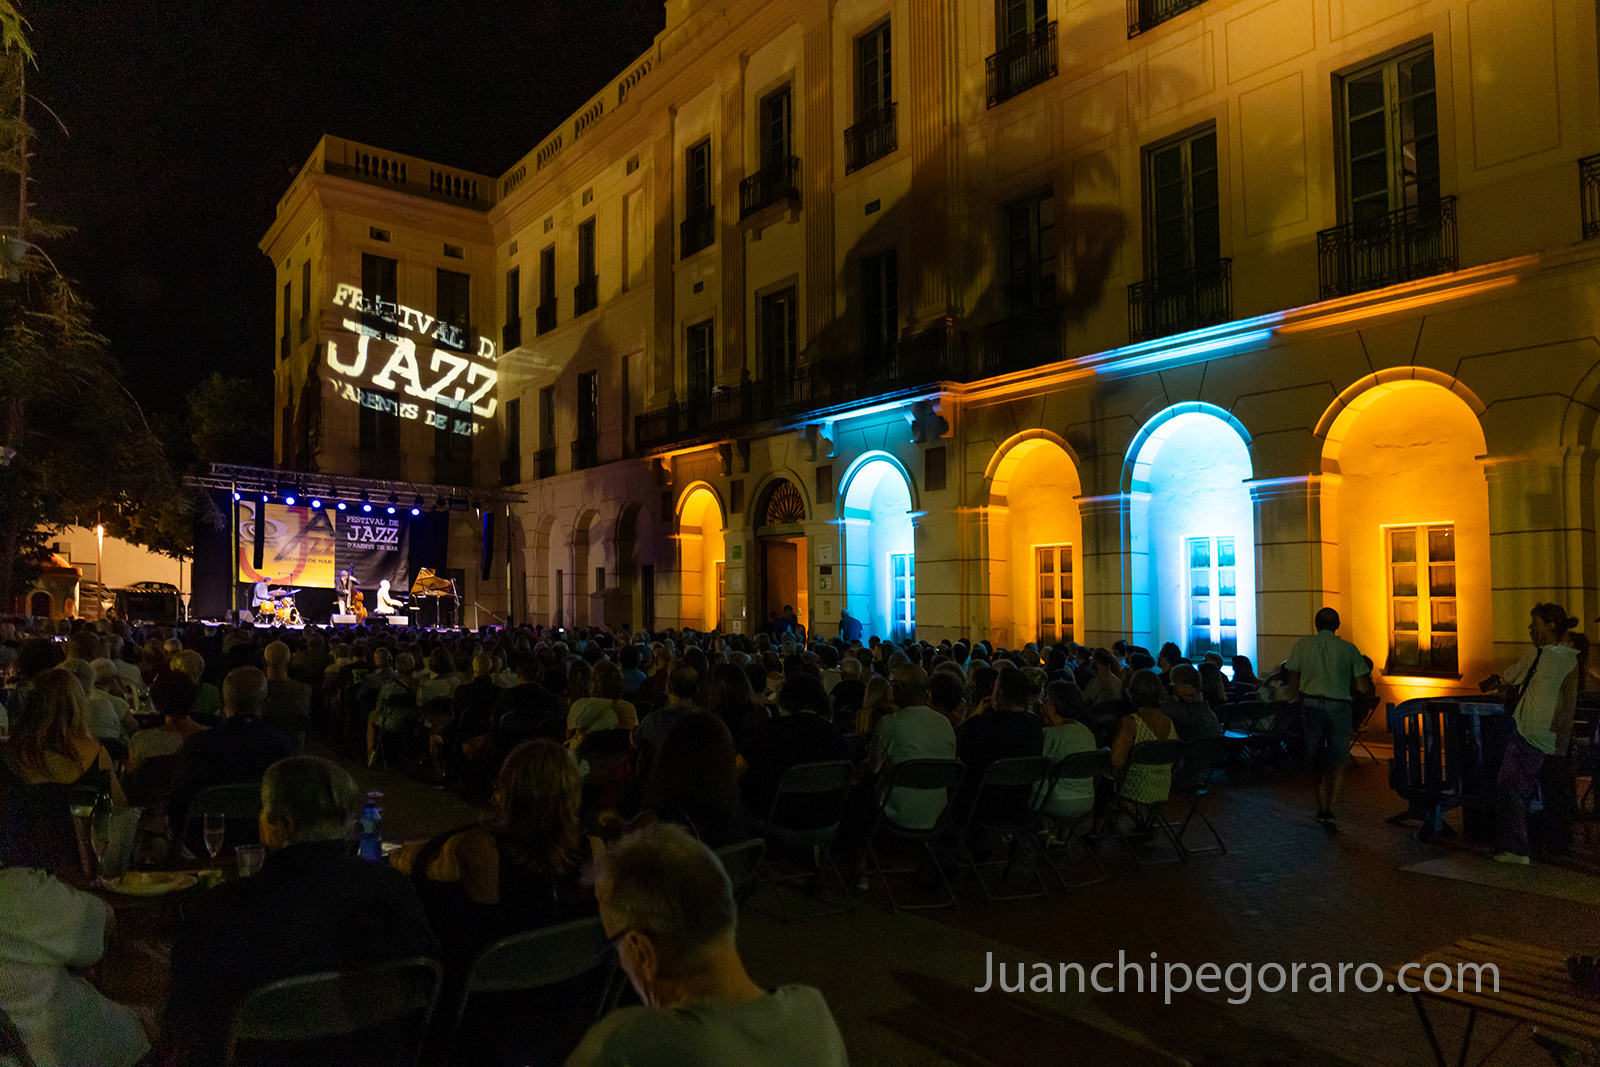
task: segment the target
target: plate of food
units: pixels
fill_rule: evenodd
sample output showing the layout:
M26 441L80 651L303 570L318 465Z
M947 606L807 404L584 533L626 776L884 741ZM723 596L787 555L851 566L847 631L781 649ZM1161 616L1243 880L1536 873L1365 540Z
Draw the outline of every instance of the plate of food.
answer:
M158 896L190 888L197 884L198 878L194 873L179 872L135 871L103 882L104 887L112 891L132 896Z

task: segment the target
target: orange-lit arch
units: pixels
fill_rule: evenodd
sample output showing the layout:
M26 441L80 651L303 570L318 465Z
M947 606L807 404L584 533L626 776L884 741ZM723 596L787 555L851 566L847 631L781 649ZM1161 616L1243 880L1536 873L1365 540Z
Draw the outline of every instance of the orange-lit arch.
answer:
M1014 435L1001 444L987 466L986 548L990 627L996 640L1016 646L1032 641L1084 640L1084 605L1082 526L1078 501L1082 488L1076 454L1059 435L1044 429L1031 429Z
M1442 388L1458 396L1471 410L1479 420L1487 408L1473 391L1451 375L1425 367L1406 366L1385 369L1359 379L1339 394L1322 415L1314 432L1316 436L1324 439L1321 468L1324 473L1340 473L1339 459L1343 444L1358 417L1379 399L1399 389L1430 385ZM1481 430L1479 455L1487 451L1487 445L1481 441Z
M1047 429L1036 428L1019 432L1006 440L996 449L985 471L988 498L987 503L998 506L1006 505L1013 478L1021 462L1038 449L1054 445L1063 452L1075 470L1080 468L1079 458L1070 445L1059 435Z
M679 499L676 531L679 591L679 624L684 627L707 631L721 628L725 614L721 572L726 560L725 536L725 512L720 498L713 487L704 481L691 484Z

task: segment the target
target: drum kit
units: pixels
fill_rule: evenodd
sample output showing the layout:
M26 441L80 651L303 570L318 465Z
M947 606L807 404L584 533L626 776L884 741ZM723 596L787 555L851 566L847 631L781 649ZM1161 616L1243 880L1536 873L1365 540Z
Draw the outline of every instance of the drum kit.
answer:
M272 591L272 599L261 604L259 614L262 622L294 626L304 625L304 621L296 606L294 595L303 590L297 589Z

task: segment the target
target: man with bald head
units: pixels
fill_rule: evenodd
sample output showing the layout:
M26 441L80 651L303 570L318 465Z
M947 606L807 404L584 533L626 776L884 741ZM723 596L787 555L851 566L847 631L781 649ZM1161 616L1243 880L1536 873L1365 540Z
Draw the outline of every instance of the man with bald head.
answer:
M916 759L956 759L957 743L954 729L947 717L928 706L930 682L928 674L918 665L907 663L896 668L891 677L896 711L884 716L874 730L869 757L871 769L880 775L896 764ZM935 824L946 803L945 791L905 788L895 789L887 798L885 808L886 815L897 824L915 829L929 829Z
M260 718L267 695L267 679L261 670L253 667L238 667L228 673L222 685L223 721L218 727L191 736L180 749L173 793L169 806L169 822L180 833L192 799L200 791L213 785L258 782L270 765L295 753L294 744L281 732ZM238 838L232 825L228 829L230 843L255 841L254 827L240 827Z

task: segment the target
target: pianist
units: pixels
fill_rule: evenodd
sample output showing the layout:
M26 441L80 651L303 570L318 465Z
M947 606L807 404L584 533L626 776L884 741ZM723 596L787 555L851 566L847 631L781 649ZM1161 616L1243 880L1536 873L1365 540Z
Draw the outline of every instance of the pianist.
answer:
M375 613L381 615L390 615L395 614L400 605L390 592L390 581L384 578L379 584L377 595Z

